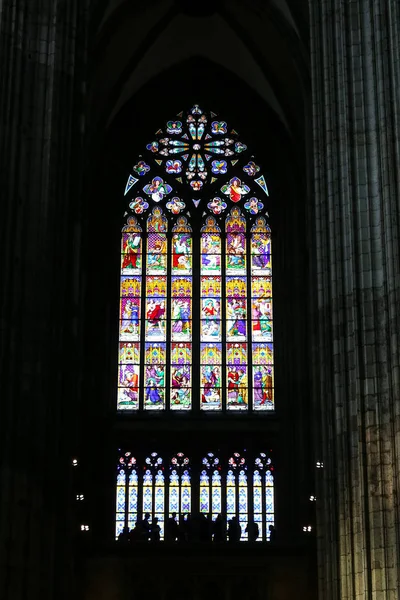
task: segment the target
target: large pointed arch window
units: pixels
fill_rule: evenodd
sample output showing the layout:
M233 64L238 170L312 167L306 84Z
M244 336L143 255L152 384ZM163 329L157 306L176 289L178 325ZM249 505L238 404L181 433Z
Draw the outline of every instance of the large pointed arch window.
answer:
M118 411L227 411L240 413L274 411L272 301L271 234L267 213L268 189L259 166L236 132L213 113L206 113L195 105L189 112L180 113L156 133L134 165L125 188L126 210L122 231L122 243L119 344Z

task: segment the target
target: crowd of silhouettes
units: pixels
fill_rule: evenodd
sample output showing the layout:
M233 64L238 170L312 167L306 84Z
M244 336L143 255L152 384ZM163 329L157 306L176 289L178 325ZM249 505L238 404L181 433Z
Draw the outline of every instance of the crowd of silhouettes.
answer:
M177 513L173 512L165 524L165 542L173 543L178 542L194 542L235 543L241 541L242 531L238 517L234 516L228 520L227 528L222 514L218 514L213 522L211 515L200 514L194 515L188 514L177 517ZM125 526L119 535L118 540L125 543L156 542L160 541L161 528L157 517L150 519L150 513L145 513L144 518L137 520L133 530ZM245 529L249 543L258 540L260 535L259 526L255 521L249 521ZM275 526L269 525L269 541L274 542L276 538Z

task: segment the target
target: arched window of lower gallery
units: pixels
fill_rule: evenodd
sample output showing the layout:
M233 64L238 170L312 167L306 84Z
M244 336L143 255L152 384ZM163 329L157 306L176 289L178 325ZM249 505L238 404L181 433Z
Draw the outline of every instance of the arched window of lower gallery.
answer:
M177 453L170 458L153 452L142 460L138 460L131 452L123 452L119 458L116 479L116 538L128 538L132 541L165 541L168 526L170 532L168 541L185 542L197 541L232 542L264 542L270 539L270 525L274 526L274 468L270 457L264 452L251 456L234 452L228 457L221 457L211 452L206 453L201 461L192 461L183 453ZM158 535L151 535L155 530Z

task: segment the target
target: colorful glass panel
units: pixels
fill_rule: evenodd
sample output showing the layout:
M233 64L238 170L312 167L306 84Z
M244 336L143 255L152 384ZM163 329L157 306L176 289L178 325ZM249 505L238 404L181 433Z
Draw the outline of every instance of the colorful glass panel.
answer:
M241 539L246 540L248 536L246 529L248 524L248 499L247 478L245 470L240 470L238 478L238 503L239 521L241 529Z
M200 475L200 512L205 513L209 513L210 509L209 488L209 477L206 470L203 470Z
M145 355L144 378L144 410L161 410L165 408L166 368L166 344L161 342L166 342L167 290L167 221L160 208L154 208L147 222L147 227L146 286L145 317Z
M143 513L148 513L152 514L153 510L153 477L151 472L148 468L144 473L143 480Z
M124 469L120 469L117 474L116 497L116 527L115 534L117 539L122 530L125 524L126 498L126 475Z
M236 480L232 470L229 470L227 474L226 483L226 507L227 519L231 518L236 515Z
M258 526L259 531L259 535L256 541L260 541L264 538L263 517L262 487L262 481L260 473L258 470L255 470L253 476L253 517L254 521Z
M222 406L221 397L221 377L222 355L222 323L221 304L222 298L221 281L222 277L221 262L221 234L214 217L207 217L205 224L201 230L201 238L200 242L201 250L200 285L201 293L201 320L200 329L201 351L201 364L200 368L201 376L201 410L221 410Z
M212 510L213 518L220 514L222 509L222 505L221 482L221 478L220 474L217 469L212 474Z
M270 540L270 535L269 526L274 524L275 521L274 516L274 481L272 473L270 470L267 470L265 474L265 513L266 525L267 539Z
M266 221L263 200L268 191L265 177L235 130L224 121L196 105L162 127L146 146L145 155L136 160L125 188L126 201L131 212L122 231L121 250L120 357L118 380L118 410L143 408L147 410L190 410L192 406L192 378L201 383L201 410L247 410L249 402L256 411L274 409L273 358L264 363L260 347L268 343L269 353L273 353L271 234ZM194 289L200 284L200 300L193 303L193 251L198 249L186 216L197 210L206 215L200 235L200 282L196 279ZM193 335L200 336L200 344L221 345L219 364L200 363L200 373L193 371ZM144 360L146 343L167 344L163 361L148 363ZM172 362L176 344L190 344L186 349L187 360L183 363ZM223 244L217 220L222 223L224 213L228 214ZM168 220L176 223L168 238ZM249 237L246 233L246 223L254 223ZM228 347L237 343L241 347L235 352ZM255 391L249 399L249 387Z
M192 271L192 242L191 229L188 225L185 217L179 217L172 231L172 276L171 323L171 356L170 379L171 386L170 403L171 410L189 410L191 406L192 383L191 379L192 349L192 279L191 275Z
M191 509L191 490L190 477L189 473L186 469L182 474L181 481L181 513L190 513Z
M138 478L136 470L134 470L129 474L128 493L128 509L129 513L128 520L128 526L130 530L133 529L136 523L138 514Z
M226 220L226 273L231 276L227 278L226 285L226 370L227 396L227 410L246 410L248 406L248 359L247 336L247 290L246 247L246 221L238 208L233 208Z
M259 411L274 410L273 353L273 325L272 302L272 281L271 276L272 272L271 257L271 233L264 217L258 217L251 230L251 271L252 281L251 285L252 295L251 303L252 333L252 347L253 409Z
M119 367L117 405L118 410L137 410L139 406L139 387L140 353L139 344L134 344L140 340L140 314L142 283L142 230L135 217L130 216L122 230L121 251L121 269L120 290Z
M154 499L154 515L158 520L158 524L160 527L160 539L164 539L164 524L165 502L165 495L164 476L162 470L158 470L155 476Z

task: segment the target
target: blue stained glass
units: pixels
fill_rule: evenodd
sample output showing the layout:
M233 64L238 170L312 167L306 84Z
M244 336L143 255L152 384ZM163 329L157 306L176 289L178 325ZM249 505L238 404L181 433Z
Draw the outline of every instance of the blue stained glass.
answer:
M266 488L265 492L266 504L266 511L268 512L272 512L274 509L274 505L273 490L270 488Z
M209 496L208 489L204 487L200 488L200 511L203 512L209 512Z
M206 471L204 469L200 475L200 512L209 512L209 478ZM205 459L203 459L203 463L208 461Z
M205 470L204 469L201 473L200 478L200 485L208 485L209 483L209 478Z
M255 487L253 493L253 497L254 513L261 513L262 511L262 503L261 490L261 486L259 487Z
M260 513L258 514L254 514L254 523L255 521L258 525L259 529L259 535L256 541L261 542L259 541L263 541L263 533L262 518L262 514Z
M163 471L158 471L156 475L155 480L156 485L164 485L164 476L162 472Z
M143 511L146 512L152 512L152 489L150 488L144 488L143 491Z
M247 508L248 504L247 499L248 501L247 494L247 488L241 488L239 491L239 513L243 513L247 512Z
M255 471L253 477L253 479L254 485L261 486L261 477L259 471Z
M169 494L169 511L170 513L175 512L179 513L179 497L178 488L177 486L175 487L170 487Z
M163 512L164 510L164 489L160 487L161 488L156 488L155 495L155 508L156 512Z
M247 477L244 470L241 470L239 474L239 486L246 486L247 484Z
M126 482L125 475L125 471L121 469L118 473L117 476L117 485L125 485L125 480Z
M248 536L248 533L245 531L247 526L248 522L247 514L243 514L239 515L239 521L241 529L241 540L247 540Z
M217 514L221 512L222 508L221 493L221 477L218 471L216 469L212 475L212 510L213 514ZM218 459L217 460L219 463Z
M146 470L146 471L143 478L143 484L144 486L153 484L152 483L152 475L150 470Z
M129 477L129 485L132 486L137 486L138 484L138 479L136 471L132 471Z
M227 474L227 485L235 485L235 479L233 473L233 471L229 470Z
M227 491L227 513L235 513L236 511L236 503L235 492L234 488L228 488Z
M123 487L119 487L117 491L117 511L120 512L124 512L125 510L125 488Z
M116 524L116 526L115 535L117 539L120 534L121 534L124 526L124 521L117 521Z
M274 525L274 516L272 515L267 515L266 520L266 537L268 541L270 538L270 534L269 527L270 525Z
M129 491L129 512L134 514L137 510L137 487L135 486L136 487L131 487Z
M153 478L150 470L146 470L143 479L143 511L152 513L152 482Z
M190 487L184 487L182 490L181 501L182 499L181 512L190 512L191 506L191 496Z
M170 480L171 485L178 486L179 484L179 478L176 470L171 471Z
M267 471L265 476L265 480L266 486L272 486L274 485L274 481L273 476L271 472L272 471Z
M212 475L212 485L215 486L220 486L221 484L221 477L218 471L216 470L215 470Z

